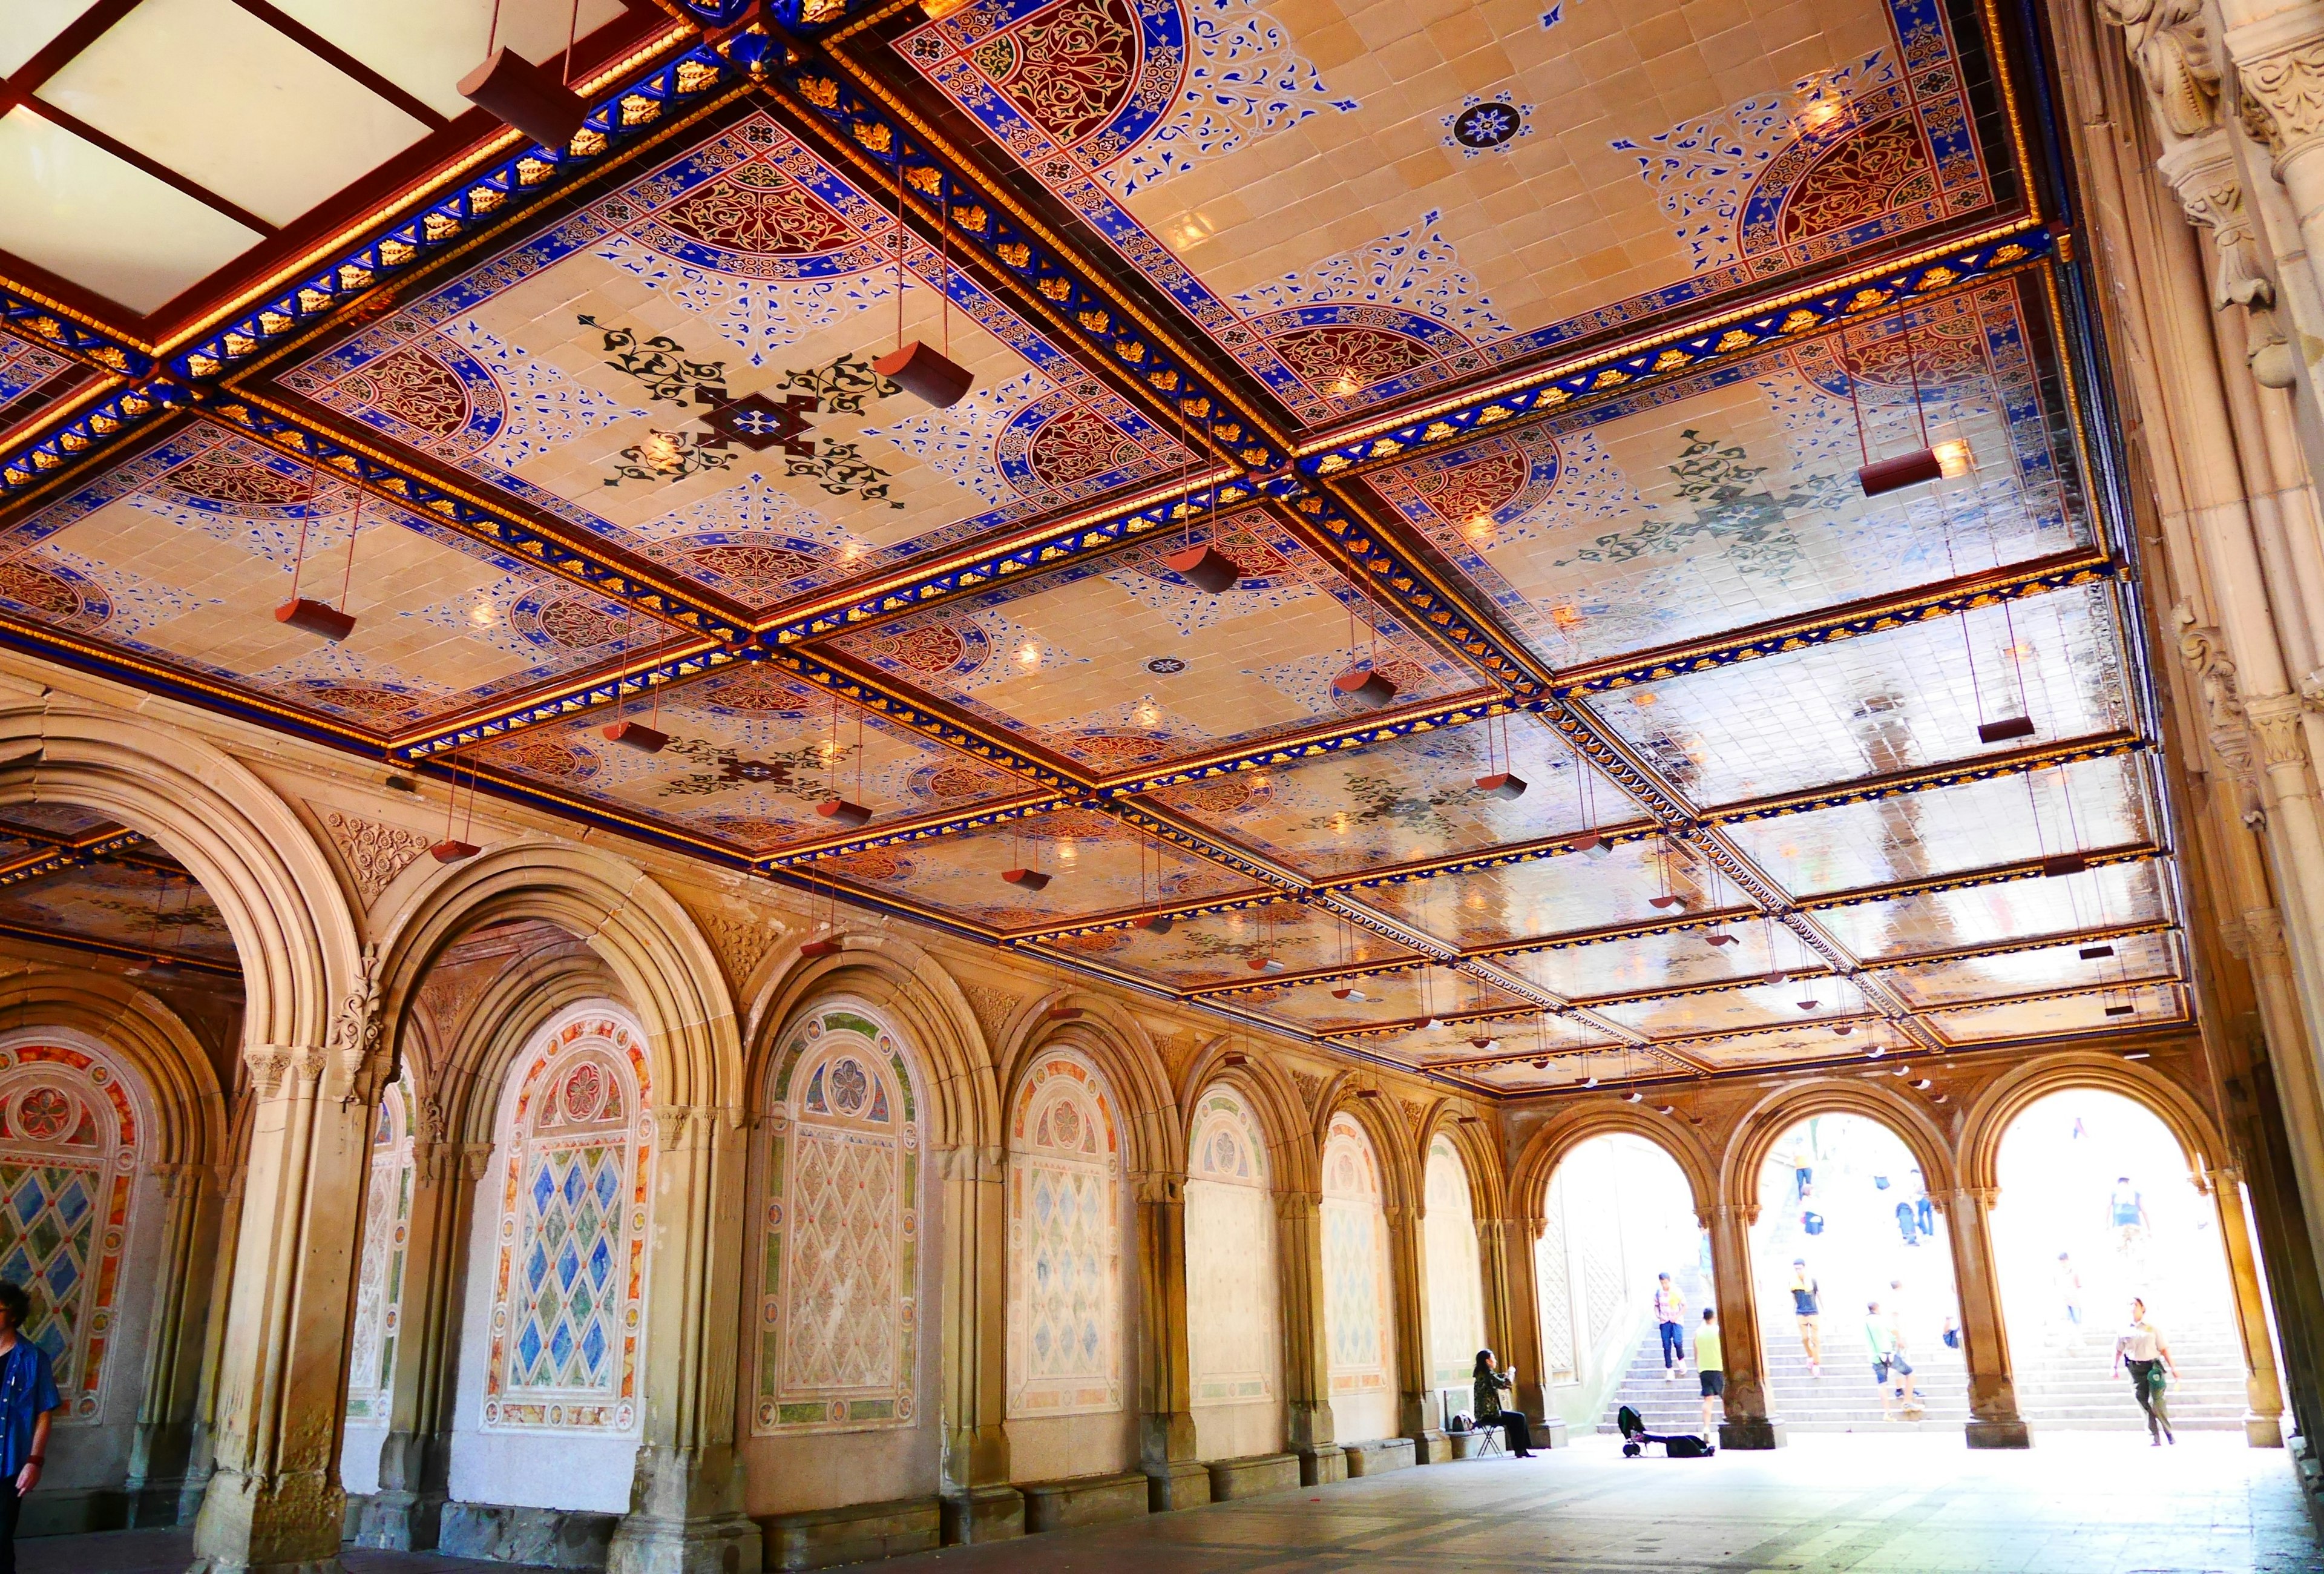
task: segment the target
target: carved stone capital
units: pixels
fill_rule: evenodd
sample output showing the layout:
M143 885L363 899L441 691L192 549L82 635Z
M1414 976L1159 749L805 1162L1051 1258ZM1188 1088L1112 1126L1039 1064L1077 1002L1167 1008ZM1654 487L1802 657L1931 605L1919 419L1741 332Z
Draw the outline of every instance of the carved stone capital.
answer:
M489 1169L494 1144L488 1143L473 1143L461 1145L462 1167L466 1177L471 1182L482 1180Z
M2250 699L2246 702L2246 713L2260 745L2261 764L2269 769L2303 764L2308 757L2301 726L2302 703L2295 694L2280 694Z
M2281 912L2273 906L2248 910L2243 916L2242 926L2254 959L2283 959L2288 956L2287 940Z
M336 1079L335 1090L344 1102L372 1103L384 1083L389 1058L383 1051L380 976L383 964L377 942L365 945L356 974L334 1019L327 1046Z
M2158 168L2177 195L2189 219L2209 233L2218 257L2214 306L2269 307L2274 303L2274 287L2261 264L2261 254L2226 130L2217 127L2200 136L2177 144L2158 160Z
M244 1060L250 1072L256 1097L263 1101L302 1088L311 1088L320 1076L327 1062L327 1051L316 1046L261 1044L244 1046Z
M2198 136L2217 124L2220 82L2218 60L2200 0L2098 0L2099 14L2125 31L2125 50L2144 78L2157 119L2176 137Z
M2181 659L2196 681L2201 701L2206 736L2215 754L2231 777L2248 787L2256 782L2256 772L2244 702L2237 689L2236 666L2218 629L2199 623L2190 604L2183 599L2171 609Z
M2271 150L2279 176L2290 162L2324 143L2324 36L2309 35L2270 48L2263 43L2247 53L2238 49L2236 63L2242 120L2246 130Z

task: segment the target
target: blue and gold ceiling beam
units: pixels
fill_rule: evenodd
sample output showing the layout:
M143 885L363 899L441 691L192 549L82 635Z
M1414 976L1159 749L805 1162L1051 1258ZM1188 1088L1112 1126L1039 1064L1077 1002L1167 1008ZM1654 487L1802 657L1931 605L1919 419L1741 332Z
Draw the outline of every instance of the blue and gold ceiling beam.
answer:
M779 670L930 739L1008 770L1044 788L1058 793L1077 795L1089 792L1089 782L1018 749L1002 739L957 719L935 713L882 688L858 672L830 664L807 653L794 649L768 653L766 659Z
M1991 942L1974 942L1961 946L1868 960L1863 964L1864 971L1890 972L1918 967L2013 955L2068 945L2095 944L2153 934L2175 935L2181 931L2177 921L2166 918L2087 928L2067 935L2048 935Z
M2029 879L2052 877L2053 860L2036 857L1963 872L1883 884L1796 899L1797 911L1812 913L1878 902L1969 889ZM2163 858L2167 849L2153 842L2139 842L2061 854L2077 861L2076 873L2111 866L2144 864ZM2055 938L2052 944L2080 936L2080 930Z
M0 921L0 939L102 957L112 960L140 963L159 960L178 968L225 980L240 980L243 972L238 965L224 964L167 949L123 945L78 933L68 933Z
M1066 807L1073 801L1070 795L1051 792L1037 792L982 807L971 812L942 811L891 823L853 836L828 838L761 857L757 866L764 871L807 868L822 859L844 856L882 847L945 838L955 834L1009 824Z
M146 840L141 832L124 829L85 838L49 839L41 850L0 866L0 886L14 885L87 866L104 858L121 856ZM42 839L36 831L11 825L0 830L0 836L28 841ZM158 860L148 860L143 866L156 867Z
M13 451L0 455L0 503L8 503L67 477L70 472L167 412L190 403L191 391L166 376L153 376L127 385L115 379L104 382L32 423L33 434Z
M1702 371L1720 363L1792 343L1942 293L2032 266L2054 254L2054 237L2047 225L2015 226L1899 263L1889 263L1736 312L1679 327L1621 347L1554 365L1414 415L1327 436L1302 447L1296 464L1300 474L1321 477L1345 475L1452 444L1519 418L1541 416L1603 397L1633 394L1640 385Z
M608 672L603 671L580 683L530 699L513 707L504 707L397 739L390 747L392 757L410 764L490 743L535 726L567 718L590 709L642 699L712 674L745 658L729 646L701 642L669 653L653 653Z
M152 355L134 341L87 316L24 287L0 281L0 326L79 363L125 380L141 380L152 372Z
M2152 746L2148 739L2125 729L1977 758L1966 763L1946 763L1859 779L1838 785L1756 799L1703 811L1700 820L1709 826L1730 825L1865 802L2036 772L2077 763L2142 754Z

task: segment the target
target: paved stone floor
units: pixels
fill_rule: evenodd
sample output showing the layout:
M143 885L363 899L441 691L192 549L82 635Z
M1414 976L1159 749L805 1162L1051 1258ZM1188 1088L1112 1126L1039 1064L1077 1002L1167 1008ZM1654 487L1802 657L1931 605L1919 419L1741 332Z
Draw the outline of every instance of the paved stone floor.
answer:
M880 1574L1307 1574L1611 1569L1626 1574L2304 1574L2324 1570L2324 1550L2308 1525L2283 1452L2247 1450L2236 1436L2195 1435L2163 1451L2126 1434L2047 1434L2030 1453L1971 1454L1952 1439L1813 1436L1774 1454L1723 1455L1709 1461L1625 1460L1601 1438L1530 1461L1467 1461L1091 1529L935 1552L878 1565ZM190 1543L187 1531L138 1531L20 1542L21 1574L182 1574ZM505 1574L506 1566L426 1556L349 1551L349 1574Z

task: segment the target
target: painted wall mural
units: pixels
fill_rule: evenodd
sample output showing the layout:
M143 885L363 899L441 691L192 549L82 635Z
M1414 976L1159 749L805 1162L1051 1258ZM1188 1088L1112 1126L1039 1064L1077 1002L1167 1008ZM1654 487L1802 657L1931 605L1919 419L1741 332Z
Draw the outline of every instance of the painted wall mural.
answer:
M756 1341L753 1432L764 1436L906 1427L917 1423L922 1134L914 1079L902 1042L882 1021L861 1007L834 1005L791 1028L779 1052L768 1106Z
M413 1141L407 1087L399 1080L383 1094L374 1125L350 1347L346 1423L351 1427L383 1427L391 1421L394 1374L401 1331L402 1295L415 1178Z
M642 1032L600 1005L561 1013L519 1058L502 1123L503 1188L484 1412L485 1429L621 1433L636 1428L654 1127L649 1112L650 1074Z
M1476 1352L1486 1346L1481 1272L1477 1229L1465 1164L1449 1138L1440 1134L1431 1141L1425 1175L1425 1218L1424 1237L1427 1268L1433 1382L1438 1386L1461 1386L1471 1381Z
M1077 1054L1058 1051L1042 1053L1020 1084L1010 1120L1007 1414L1012 1419L1116 1412L1124 1404L1122 1355L1121 1156L1111 1097L1096 1069Z
M61 1424L92 1423L99 1417L111 1368L124 1254L131 1228L135 1175L147 1141L126 1069L85 1049L63 1044L28 1042L0 1051L0 1278L25 1288L32 1308L23 1333L50 1355L66 1409Z

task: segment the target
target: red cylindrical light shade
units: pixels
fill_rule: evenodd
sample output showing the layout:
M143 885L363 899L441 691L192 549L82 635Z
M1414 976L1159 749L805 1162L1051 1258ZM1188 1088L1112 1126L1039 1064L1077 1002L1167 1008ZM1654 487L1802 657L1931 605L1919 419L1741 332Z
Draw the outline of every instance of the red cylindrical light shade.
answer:
M1333 687L1338 693L1363 708L1379 709L1394 700L1397 691L1396 685L1378 670L1369 669L1349 671L1334 679Z
M550 150L564 150L586 118L587 105L562 84L553 73L503 46L457 83L462 96Z
M1219 594L1233 588L1240 579L1240 569L1233 560L1213 546L1205 544L1164 557L1164 567L1197 588L1210 594Z
M274 615L278 621L336 643L343 641L351 634L355 623L354 616L319 601L306 597L299 597L277 606Z
M844 829L856 829L865 824L872 817L872 811L866 807L835 797L818 802L816 807L816 813Z
M934 406L944 409L955 403L973 387L973 375L922 342L915 340L874 361L874 371Z
M606 726L602 730L603 736L610 742L647 754L659 754L669 742L669 734L641 723L625 720Z
M1004 881L1027 892L1037 893L1046 888L1052 877L1047 874L1028 868L1003 870L1001 877Z
M1474 783L1477 790L1489 795L1505 800L1515 800L1523 796L1528 786L1527 782L1510 773L1505 772L1476 778Z
M456 838L448 838L430 847L431 856L439 863L447 865L456 863L476 856L480 849L477 845Z
M1942 462L1932 448L1870 463L1860 468L1858 474L1862 490L1867 496L1876 496L1910 486L1939 478L1943 473Z

